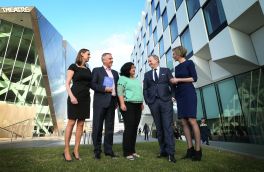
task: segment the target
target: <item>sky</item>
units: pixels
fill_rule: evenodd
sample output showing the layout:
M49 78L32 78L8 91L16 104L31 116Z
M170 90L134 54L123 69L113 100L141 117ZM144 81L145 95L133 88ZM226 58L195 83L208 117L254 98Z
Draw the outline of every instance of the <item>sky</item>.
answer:
M90 50L91 54L91 58L88 65L92 68L102 65L101 58L101 53L108 52L112 53L114 60L113 69L120 71L121 66L126 62L130 61L130 56L135 42L134 38L135 32L138 26L142 16L142 12L145 8L146 0L0 0L0 7L13 6L36 6L39 11L44 15L63 37L63 39L67 40L77 51L82 48L86 48Z

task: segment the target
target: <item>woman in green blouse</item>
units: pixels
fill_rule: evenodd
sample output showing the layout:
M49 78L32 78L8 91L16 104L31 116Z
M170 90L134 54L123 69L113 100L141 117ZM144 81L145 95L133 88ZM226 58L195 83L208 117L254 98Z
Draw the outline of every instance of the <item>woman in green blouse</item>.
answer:
M133 63L129 62L124 64L121 68L120 78L119 78L117 86L117 91L120 103L120 109L123 116L124 122L123 145L123 152L125 157L129 160L133 160L136 158L141 157L136 153L135 148L136 141L138 126L140 121L141 115L141 113L144 107L143 106L143 95L142 86L141 82L137 79L135 77L135 67Z

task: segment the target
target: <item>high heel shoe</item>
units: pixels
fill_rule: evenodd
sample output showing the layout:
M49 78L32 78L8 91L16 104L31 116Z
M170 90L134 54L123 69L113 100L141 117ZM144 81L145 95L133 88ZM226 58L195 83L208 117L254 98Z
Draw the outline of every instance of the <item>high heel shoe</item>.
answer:
M202 150L201 147L199 151L196 151L195 149L195 153L193 157L192 156L192 161L201 161L202 155Z
M72 152L73 157L77 160L81 160L81 158L80 157L76 157L74 152Z
M67 160L65 156L65 153L62 153L62 155L65 161L67 162L71 162L73 160Z
M190 147L192 148L187 149L186 154L183 158L182 156L182 159L192 159L193 156L195 156L195 152L194 147Z

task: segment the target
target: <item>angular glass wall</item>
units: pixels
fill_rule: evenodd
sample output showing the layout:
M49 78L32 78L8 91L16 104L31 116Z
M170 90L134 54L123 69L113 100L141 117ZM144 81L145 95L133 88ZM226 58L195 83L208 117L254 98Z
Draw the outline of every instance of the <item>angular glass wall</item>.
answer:
M32 128L37 135L42 134L46 134L52 132L53 124L50 115L50 110L47 101L47 97L43 81L42 73L40 68L38 55L36 51L33 31L31 29L18 25L2 20L0 20L0 101L2 101L10 104L14 104L30 106L36 106L37 112L34 121L35 121L35 125L34 129Z
M251 143L264 144L264 67L261 67L263 68L246 73L236 76L235 78L237 85L239 98L241 103L242 110L244 114L246 129L247 132L245 134L247 134ZM243 133L244 134L244 130Z

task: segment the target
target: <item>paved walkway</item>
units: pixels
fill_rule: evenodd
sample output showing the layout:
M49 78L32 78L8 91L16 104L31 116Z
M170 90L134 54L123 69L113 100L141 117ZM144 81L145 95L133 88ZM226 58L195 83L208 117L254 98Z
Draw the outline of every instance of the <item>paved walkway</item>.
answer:
M0 139L0 149L13 148L17 148L38 147L44 147L59 146L63 146L64 144L64 138L62 137L36 137L32 138L26 138L22 140L20 139L15 140L12 142L8 139ZM264 159L264 145L260 145L243 143L223 142L214 141L210 141L210 146L208 146L218 150L224 150L236 153L250 156L261 159ZM114 143L122 143L122 135L120 134L115 134L114 137ZM143 136L138 136L137 138L137 142L146 142ZM90 139L89 141L89 137L88 134L85 140L85 144L89 143L90 145L91 141ZM155 141L156 142L158 140L151 137L149 137L149 141L151 142ZM74 138L73 136L71 143L71 145L74 145ZM84 141L82 137L81 144L84 144ZM208 145L202 145L206 147Z

